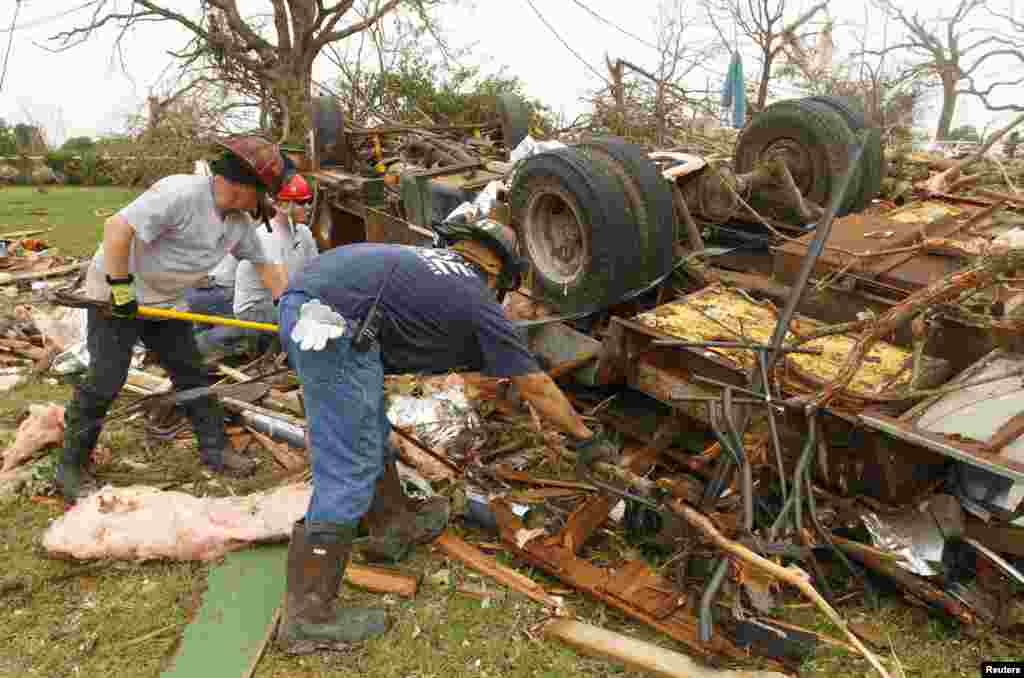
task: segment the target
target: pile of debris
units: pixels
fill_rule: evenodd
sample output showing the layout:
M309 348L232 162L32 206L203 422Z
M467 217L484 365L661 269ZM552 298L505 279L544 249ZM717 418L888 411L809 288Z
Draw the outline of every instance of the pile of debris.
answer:
M581 473L561 436L546 430L505 383L473 374L388 378L389 412L408 494L450 496L461 528L497 535L504 551L678 641L699 657L760 658L772 669L793 669L821 643L845 648L888 677L871 633L844 621L834 574L848 573L856 596L872 603L880 578L901 589L908 599L966 624L1011 629L1023 622L1024 473L1022 411L1024 234L1018 226L1016 193L984 196L977 180L955 185L967 162L912 179L899 208L890 199L880 138L835 101L776 104L742 132L733 162L666 151L648 153L618 139L536 143L521 118L505 114L492 138L464 129L329 130L330 109L320 107L314 173L321 182L313 228L323 247L364 240L430 244L438 221L487 217L515 224L529 254L545 244L540 226L588 229L590 247L638 265L620 267L633 279L554 283L536 256L530 281L505 304L543 364L587 419L620 437L622 458ZM231 437L237 449L260 445L277 467L250 496L215 500L139 487L106 487L51 525L43 544L55 556L212 559L257 541L284 540L310 489L300 386L262 358L245 366L218 365L220 397L236 419ZM569 642L584 642L565 626L566 602L449 530L435 546L549 608ZM144 397L117 414L151 413L141 421L155 441L190 445L188 429L161 395L171 387L158 370L140 364L130 373L128 389ZM775 616L782 598L802 594L844 634L836 637L789 625ZM27 314L16 340L44 350L59 321ZM595 190L560 187L557 161L594 175ZM589 265L568 237L560 246L558 265ZM368 587L395 591L395 577L358 569ZM34 423L19 436L19 453L49 440ZM582 222L594 200L606 207L606 223ZM644 238L619 232L624 219L634 219ZM166 530L139 529L158 520L170 521ZM549 163L545 181L538 181L540 158ZM415 582L403 582L404 595L415 595ZM67 333L64 352L82 337ZM563 200L546 214L533 208Z

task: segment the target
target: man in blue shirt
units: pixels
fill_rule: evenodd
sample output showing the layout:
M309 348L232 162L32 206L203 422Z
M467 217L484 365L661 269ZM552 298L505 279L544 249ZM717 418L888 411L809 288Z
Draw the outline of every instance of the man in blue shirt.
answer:
M370 533L369 552L395 561L406 556L414 544L435 539L447 524L447 506L414 512L405 505L389 440L390 426L385 413L384 377L385 373L444 372L456 369L478 370L491 377L509 378L538 413L574 440L581 455L603 456L617 452L604 437L590 431L557 386L539 367L495 297L519 286L520 265L510 232L498 223L483 221L450 234L448 250L381 244L357 244L331 250L313 259L290 283L279 305L281 340L302 383L312 453L313 493L305 518L294 526L288 557L286 611L279 642L290 652L298 652L382 635L390 625L384 610L332 608L361 520L365 519Z

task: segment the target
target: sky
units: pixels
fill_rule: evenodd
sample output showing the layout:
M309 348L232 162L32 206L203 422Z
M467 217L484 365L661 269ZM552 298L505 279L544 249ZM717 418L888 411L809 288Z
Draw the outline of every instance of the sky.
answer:
M124 38L120 54L114 48L116 30L104 28L88 41L65 52L53 52L52 35L80 24L90 11L71 12L85 0L22 0L14 31L10 31L18 0L0 0L0 72L9 46L9 62L0 94L0 115L10 123L31 122L44 126L52 143L75 136L95 136L123 129L127 115L140 112L152 85L164 75L173 60L167 52L181 47L188 37L183 29L169 24L144 24ZM488 72L504 67L525 82L527 93L571 118L587 109L582 99L602 85L605 56L626 59L653 69L658 54L644 42L656 42L656 18L660 0L531 0L497 0L458 0L454 7L445 8L440 15L455 46L473 46L472 58ZM956 122L982 126L1008 119L1008 114L989 113L980 102L972 100L961 106ZM865 22L865 0L834 2L829 15L839 24ZM729 57L724 56L693 77L689 85L720 87ZM902 7L933 17L952 0L901 0ZM881 40L882 13L870 8L866 17L874 40ZM184 13L195 12L198 0L164 0L167 5ZM267 0L238 0L241 11L267 12ZM330 83L331 64L322 59L314 66L314 78ZM789 21L814 4L811 0L788 0L792 10L786 14ZM836 28L837 53L853 48L852 39ZM748 54L744 64L748 79L756 72L757 60ZM633 35L629 36L593 16L586 8ZM919 125L931 125L937 115L937 105ZM890 23L889 41L897 40L900 32ZM738 45L744 53L753 46L739 41ZM799 95L795 90L783 88L782 95ZM553 27L558 36L543 23L538 13ZM706 32L695 29L694 36L711 36Z

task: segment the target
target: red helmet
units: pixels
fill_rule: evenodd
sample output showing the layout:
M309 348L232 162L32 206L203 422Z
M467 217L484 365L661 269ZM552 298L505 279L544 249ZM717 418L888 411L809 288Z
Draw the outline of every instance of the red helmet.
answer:
M220 140L217 143L244 161L260 179L268 191L272 194L276 194L280 189L288 173L288 169L285 158L278 145L272 143L261 137L253 135L244 135Z
M284 184L277 196L277 201L288 202L306 202L312 199L312 193L309 184L301 174L296 173Z

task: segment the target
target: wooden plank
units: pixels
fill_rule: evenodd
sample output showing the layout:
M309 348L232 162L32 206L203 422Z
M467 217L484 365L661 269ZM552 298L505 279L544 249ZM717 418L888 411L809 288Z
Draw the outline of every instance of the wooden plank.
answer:
M720 655L734 659L745 659L749 656L721 633L716 633L708 643L700 642L696 619L688 609L677 610L664 619L659 619L627 601L610 594L604 588L611 575L608 569L596 567L587 561L578 557L560 544L544 539L534 539L519 547L516 541L516 535L523 527L522 521L514 514L507 502L497 499L490 503L498 524L502 540L509 551L521 557L576 589L601 600L630 616L654 628L685 644L696 653L702 656Z
M396 569L350 563L345 572L345 579L346 583L378 593L395 594L407 598L414 598L418 592L419 579Z
M557 639L588 655L612 660L663 678L752 678L785 678L785 674L765 671L747 671L741 672L716 670L702 666L688 656L661 647L571 619L556 619L545 624L543 631L546 636Z
M450 532L446 531L435 542L447 555L464 563L482 573L546 606L557 610L563 607L562 601L550 595L538 584L531 579L499 563L494 559Z
M0 273L0 285L5 285L31 281L78 272L80 270L89 266L90 261L86 261L68 265L60 266L39 272L16 274Z
M597 488L589 484L571 481L565 481L557 479L539 478L524 472L516 471L508 466L501 465L494 467L493 473L502 480L545 486L576 489L590 491L596 491Z
M589 498L569 516L560 534L561 543L573 553L578 553L580 549L598 527L606 521L611 510L617 502L616 500L604 495L594 495Z

